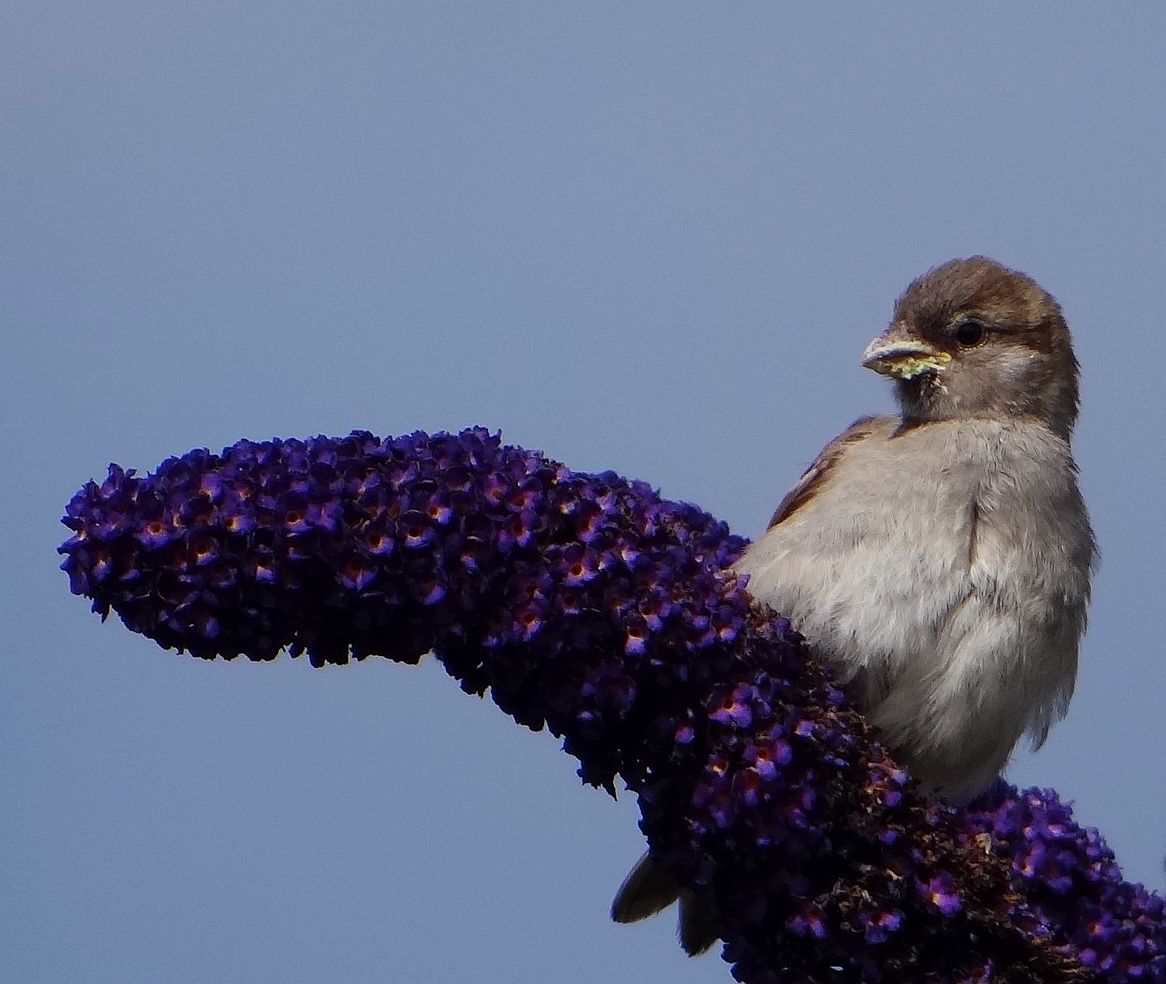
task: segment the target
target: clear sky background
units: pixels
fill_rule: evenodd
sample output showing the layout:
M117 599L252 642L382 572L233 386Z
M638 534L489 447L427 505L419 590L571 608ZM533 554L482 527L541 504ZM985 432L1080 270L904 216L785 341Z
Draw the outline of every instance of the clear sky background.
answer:
M315 984L319 982L725 982L729 969L715 956L690 962L673 943L671 918L626 928L606 921L611 894L642 848L634 804L582 787L553 739L518 729L491 704L464 696L432 661L417 669L380 662L316 672L305 662L209 664L174 655L90 614L57 569L63 504L111 460L146 471L170 454L247 438L490 427L581 470L616 469L705 507L751 536L824 442L860 414L890 407L887 384L858 365L909 279L948 257L984 252L1032 274L1063 301L1084 369L1084 408L1075 446L1103 555L1075 704L1042 753L1016 757L1012 779L1056 787L1110 839L1129 876L1161 888L1166 849L1163 622L1166 381L1166 9L1162 5L650 3L104 3L5 4L0 16L0 488L0 658L0 943L5 981L101 984Z

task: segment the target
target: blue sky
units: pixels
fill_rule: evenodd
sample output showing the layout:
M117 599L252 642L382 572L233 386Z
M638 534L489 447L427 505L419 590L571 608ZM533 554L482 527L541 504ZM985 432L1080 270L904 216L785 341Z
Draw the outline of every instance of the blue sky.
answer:
M465 697L438 667L205 664L171 654L89 614L56 567L64 502L111 460L146 471L169 454L251 438L489 426L582 470L614 468L703 506L752 536L819 447L856 416L890 406L886 385L857 362L910 278L948 257L983 252L1030 273L1062 300L1085 372L1077 454L1103 555L1076 700L1045 750L1014 760L1014 780L1058 787L1112 842L1129 876L1160 887L1165 850L1162 621L1166 341L1161 294L1166 264L1166 13L1158 6L939 4L821 5L646 3L426 3L10 4L0 15L0 391L3 527L0 868L0 944L11 979L26 982L418 982L728 981L726 964L681 956L668 918L632 928L607 923L609 896L642 847L633 803L582 788L552 738L521 731L491 705Z

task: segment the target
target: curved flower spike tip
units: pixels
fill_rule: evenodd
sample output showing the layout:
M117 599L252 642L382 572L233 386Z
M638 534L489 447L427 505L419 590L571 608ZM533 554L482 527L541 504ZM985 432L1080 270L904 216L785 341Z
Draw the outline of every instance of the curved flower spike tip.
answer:
M753 607L742 585L725 573L746 542L697 507L662 500L647 484L608 474L584 475L474 428L460 433L381 439L362 431L340 438L238 443L215 455L201 449L167 461L146 478L112 465L104 483L89 482L70 502L64 522L75 534L60 548L73 590L161 645L201 657L272 659L283 649L319 665L377 656L412 663L431 650L467 692L486 693L519 723L561 736L586 782L613 791L617 775L636 793L651 851L682 885L712 894L733 976L750 984L823 981L1012 982L1166 980L1166 922L1161 898L1122 880L1111 853L1096 832L1079 827L1053 792L1003 788L980 811L955 811L926 802L830 681L786 620Z

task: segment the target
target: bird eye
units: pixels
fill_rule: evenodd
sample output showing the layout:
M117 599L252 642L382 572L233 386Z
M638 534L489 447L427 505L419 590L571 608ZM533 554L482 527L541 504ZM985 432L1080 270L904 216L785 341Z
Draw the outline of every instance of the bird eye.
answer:
M956 342L962 347L974 347L982 341L986 332L986 326L977 320L964 320L953 326L953 331Z

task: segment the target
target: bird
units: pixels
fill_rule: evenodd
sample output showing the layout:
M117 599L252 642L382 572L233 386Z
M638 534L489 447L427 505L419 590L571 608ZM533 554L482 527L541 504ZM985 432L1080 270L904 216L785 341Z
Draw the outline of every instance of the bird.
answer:
M1079 366L1059 303L1030 277L981 255L943 262L912 281L896 301L889 325L864 351L861 365L891 379L899 413L860 418L824 448L777 507L767 529L732 566L754 601L789 618L890 749L926 792L950 804L965 804L995 781L1023 734L1038 748L1067 710L1073 691L1098 550L1078 481L1071 440L1079 409ZM615 922L635 922L679 902L679 943L691 956L706 951L717 939L717 913L711 897L683 887L646 853L623 882L611 907Z

